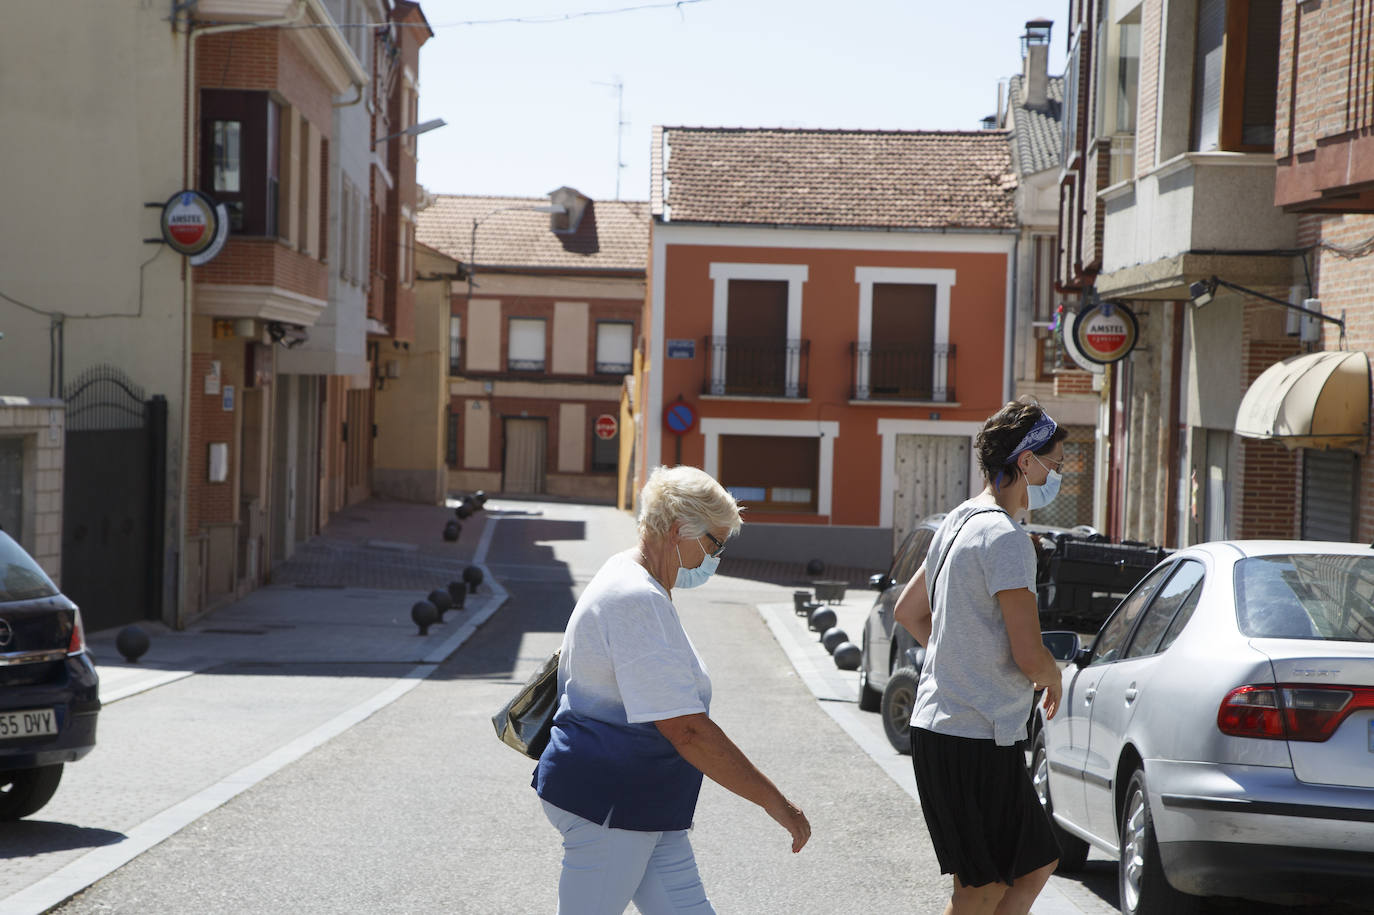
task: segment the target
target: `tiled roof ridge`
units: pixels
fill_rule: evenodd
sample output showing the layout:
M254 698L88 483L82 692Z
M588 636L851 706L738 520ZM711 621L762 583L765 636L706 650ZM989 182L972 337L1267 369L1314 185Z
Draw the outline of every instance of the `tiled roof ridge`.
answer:
M430 196L433 200L450 199L475 201L488 200L548 201L548 194L531 196L519 195L487 194L467 194L430 192ZM610 199L590 198L594 204L604 204L646 205L649 200L632 199Z

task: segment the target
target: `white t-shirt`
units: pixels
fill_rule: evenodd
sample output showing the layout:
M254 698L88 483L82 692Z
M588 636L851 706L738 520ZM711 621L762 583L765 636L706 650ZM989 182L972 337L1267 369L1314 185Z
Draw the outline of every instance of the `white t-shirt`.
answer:
M1035 589L1036 555L1030 536L1000 510L973 514L989 506L969 501L949 513L931 542L924 565L932 609L932 627L910 725L952 736L995 740L998 745L1008 746L1026 737L1025 727L1033 699L1033 685L1015 663L997 592L1005 590ZM947 546L950 552L935 582L936 569Z
M684 630L676 610L663 587L626 551L610 558L584 590L573 611L565 633L559 667L561 707L583 716L615 724L638 724L709 711L712 686L704 663Z

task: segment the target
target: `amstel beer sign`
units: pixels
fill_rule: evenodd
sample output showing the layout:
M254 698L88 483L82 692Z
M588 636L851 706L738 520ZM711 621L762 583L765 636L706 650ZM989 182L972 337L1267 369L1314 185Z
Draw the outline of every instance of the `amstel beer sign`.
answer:
M1130 309L1118 302L1105 301L1083 308L1074 320L1071 330L1074 345L1083 357L1093 363L1104 365L1118 361L1128 355L1136 344L1138 336L1138 323L1136 317Z
M228 213L223 204L217 204L204 193L193 190L185 190L174 195L163 205L161 223L163 240L174 250L190 258L190 262L194 267L209 262L222 250L228 234Z

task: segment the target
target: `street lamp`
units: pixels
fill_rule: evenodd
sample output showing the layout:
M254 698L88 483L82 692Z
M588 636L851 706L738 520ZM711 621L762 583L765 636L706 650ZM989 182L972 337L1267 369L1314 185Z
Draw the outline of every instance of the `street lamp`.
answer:
M469 261L467 265L468 297L470 299L474 284L475 262L475 253L478 227L490 217L505 212L518 211L551 214L562 214L567 213L567 207L561 204L549 204L547 205L511 205L499 207L473 219L471 232Z
M447 124L441 117L424 122L415 124L401 131L381 137L373 142L373 147L389 140L401 137L412 137L445 126Z
M1214 275L1207 279L1191 283L1189 287L1189 296L1195 306L1201 308L1213 301L1218 286L1223 287L1276 304L1305 315L1310 319L1323 321L1334 324L1339 328L1341 338L1344 339L1346 331L1344 310L1340 318L1323 314L1319 309L1305 306L1320 304L1318 299L1306 299L1303 306L1298 305L1219 278ZM1305 332L1302 339L1309 342L1316 339L1315 329L1310 341Z

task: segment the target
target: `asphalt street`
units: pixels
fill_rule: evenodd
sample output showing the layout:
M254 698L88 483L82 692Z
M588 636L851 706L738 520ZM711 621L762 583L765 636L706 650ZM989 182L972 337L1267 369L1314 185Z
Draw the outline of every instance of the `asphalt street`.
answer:
M607 556L634 543L633 519L610 508L529 503L488 523L480 549L466 533L464 558L477 554L510 596L448 659L436 664L373 663L222 665L114 703L103 712L100 753L70 768L73 778L29 835L40 844L26 856L19 840L0 837L0 915L5 915L5 866L131 842L160 798L180 798L302 739L301 733L361 706L345 725L242 787L51 911L63 913L482 913L553 912L560 861L559 839L529 786L532 763L495 741L489 717L558 644L576 597ZM715 684L712 716L811 819L814 839L798 856L790 853L787 835L759 809L706 781L692 838L709 895L721 913L932 913L944 910L949 878L940 877L913 794L908 760L887 747L877 714L858 712L851 675L839 673L791 608L791 586L731 577L728 554L718 577L701 589L675 592L675 601ZM1037 914L1115 913L1115 862L1095 857L1085 875L1054 878ZM871 596L853 589L840 609L842 623L856 633ZM393 600L400 592L344 588L334 603ZM83 815L81 801L98 796L129 808L122 814ZM423 552L405 554L413 568L437 568L442 559ZM288 720L279 711L303 706L313 709L310 721ZM189 746L178 732L225 736ZM382 659L397 637L373 634ZM1222 904L1217 912L1258 912L1272 909Z

